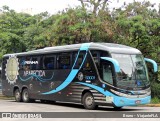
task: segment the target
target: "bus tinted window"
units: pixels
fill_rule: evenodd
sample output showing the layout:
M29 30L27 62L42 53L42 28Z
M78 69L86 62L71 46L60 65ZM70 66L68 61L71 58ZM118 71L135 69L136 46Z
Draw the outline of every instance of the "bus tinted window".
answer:
M53 69L55 69L55 57L53 56L48 56L47 58L47 55L44 59L44 69L48 70Z
M98 52L92 52L92 56L95 63L98 68L100 64L100 62L99 57L100 59L99 54Z
M25 57L20 57L20 66L19 64L20 70L26 70L24 71L30 70L30 66L31 62L30 64L31 60L31 57L27 56Z
M66 53L67 54L63 54L58 57L58 69L70 69L71 67L71 63L70 54Z
M21 70L37 70L42 69L41 62L40 63L41 57L39 56L28 56L26 57L20 57L20 65L19 66Z
M32 57L31 62L31 70L36 70L41 69L39 65L40 65L40 59L39 61L40 57Z
M74 56L73 61L74 63L76 61L74 68L75 69L79 69L81 65L84 58L84 52L80 52L78 58L77 55L78 55L77 52ZM76 60L77 57L77 61Z
M103 81L104 81L113 85L113 78L112 71L113 73L112 68L112 67L110 63L105 63L107 62L103 63L102 68L102 70L103 74L102 72L103 78L102 76Z

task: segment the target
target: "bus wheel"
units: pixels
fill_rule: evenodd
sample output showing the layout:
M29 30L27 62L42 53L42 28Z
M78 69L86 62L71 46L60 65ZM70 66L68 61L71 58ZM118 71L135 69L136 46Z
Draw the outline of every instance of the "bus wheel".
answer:
M14 91L14 95L16 102L21 102L22 101L22 97L20 92L19 89L17 89Z
M91 110L95 109L97 106L95 104L93 95L89 92L88 92L84 94L82 100L82 102L85 108Z
M27 102L25 103L30 102L29 93L28 94L28 89L24 89L22 92L22 98L23 102Z

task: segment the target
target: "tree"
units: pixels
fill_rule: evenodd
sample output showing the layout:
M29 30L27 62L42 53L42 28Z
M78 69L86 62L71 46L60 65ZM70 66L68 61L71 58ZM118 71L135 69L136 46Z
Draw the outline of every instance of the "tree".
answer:
M149 2L134 2L127 5L122 9L121 7L113 12L112 15L114 19L115 23L116 26L114 39L116 39L118 43L120 43L134 47L140 49L144 56L150 58L154 59L156 62L160 63L160 58L159 60L160 54L160 24L158 11L152 8L153 6L154 5ZM149 69L150 79L152 82L153 83L157 82L157 78L152 78L158 76L157 74L153 74L151 71L152 69L151 65ZM152 93L156 94L158 93L154 93L154 89ZM153 87L156 84L152 84ZM159 74L160 76L160 71Z
M0 53L1 56L6 53L11 53L16 52L25 51L25 47L26 49L23 39L23 34L25 30L25 28L28 24L27 21L24 21L31 15L25 14L17 14L14 10L10 10L9 7L5 6L4 5L2 12L3 12L0 16L0 43L2 46L0 47L1 51Z
M119 43L123 43L137 48L139 49L145 54L149 56L154 52L157 52L157 50L159 47L159 30L160 20L159 22L158 12L155 10L150 9L148 8L152 6L152 4L148 2L141 2L143 3L138 2L134 2L125 7L125 10L121 10L121 9L115 11L113 14L115 20L116 26L116 33L117 33L115 37L119 42ZM150 48L151 49L146 49L146 47ZM158 47L157 45L158 43ZM155 48L156 46L156 50Z
M109 9L107 8L107 4L108 0L78 0L81 2L82 8L86 10L89 6L89 10L90 9L92 8L92 10L91 10L94 15L98 14L96 13L99 12L99 10L102 11L100 10L105 11L105 9Z

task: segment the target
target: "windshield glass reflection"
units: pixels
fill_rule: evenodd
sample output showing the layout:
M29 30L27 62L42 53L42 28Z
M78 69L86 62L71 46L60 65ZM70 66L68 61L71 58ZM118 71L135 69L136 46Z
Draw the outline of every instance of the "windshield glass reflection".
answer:
M116 54L112 54L112 57L118 61L120 66L120 70L122 70L118 73L117 74L117 86L123 88L123 87L127 87L129 90L129 88L138 87L144 87L148 85L149 83L149 82L147 71L142 55L132 55Z

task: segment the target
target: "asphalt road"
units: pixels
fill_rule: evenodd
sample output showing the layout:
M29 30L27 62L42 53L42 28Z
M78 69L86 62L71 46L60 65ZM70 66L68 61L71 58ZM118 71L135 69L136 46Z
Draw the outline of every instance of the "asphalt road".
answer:
M16 102L13 100L0 100L0 112L89 112L105 112L111 112L117 111L111 107L103 106L99 106L97 110L86 110L82 105L78 104L64 103L60 102L52 103L42 103L39 101L33 102L35 103L30 103ZM160 107L148 107L141 106L137 107L124 107L120 110L118 111L132 112L160 112Z
M94 112L99 113L99 112L104 113L104 112L109 113L107 112L112 112L113 114L119 112L155 112L160 112L160 107L125 107L118 111L114 110L112 107L102 106L100 107L96 110L88 110L84 109L82 105L73 104L67 103L55 102L57 103L42 103L39 101L37 101L33 103L22 103L24 102L18 103L13 100L0 100L0 112L90 112L90 113ZM100 119L95 116L94 117L96 118L89 118L75 119L77 118L71 119L70 118L64 119L65 118L59 119L55 119L57 120L68 121L72 120L77 121L75 120L88 121L98 121L102 120L107 121L104 119L100 118ZM134 119L135 120L152 121L150 120L159 121L160 119L156 118L149 119L147 118L143 119L137 118L133 118L127 119L121 118L118 120L123 121L127 120L126 121ZM49 118L51 119L38 119L38 121L45 120L53 121L53 119ZM109 118L109 120L115 121L118 119L116 118ZM23 119L12 119L15 121L20 121ZM3 119L2 121L10 121L10 119ZM32 120L36 120L34 119L29 119ZM1 119L0 120L1 121Z
M15 100L0 100L0 112L89 112L105 112L113 112L118 110L113 109L113 107L101 106L99 106L97 110L86 110L82 105L78 104L65 103L61 102L51 103L42 103L39 101L37 101L33 103L15 102ZM132 112L160 112L160 107L149 107L141 106L137 106L135 107L124 107L120 110L118 111Z

